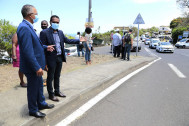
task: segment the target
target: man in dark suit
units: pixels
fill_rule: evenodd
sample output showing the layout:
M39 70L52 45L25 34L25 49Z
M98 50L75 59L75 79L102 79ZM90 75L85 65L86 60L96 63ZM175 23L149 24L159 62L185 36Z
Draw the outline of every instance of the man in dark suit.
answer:
M43 45L33 28L33 23L37 22L38 18L38 14L36 9L34 6L30 5L24 5L21 10L23 18L24 18L22 22L18 27L17 31L19 48L20 48L20 70L26 75L28 84L27 87L27 95L28 101L29 115L41 118L46 116L45 114L40 112L39 110L44 109L50 109L54 107L54 105L52 104L48 104L45 102L45 98L43 94L43 81L42 77L43 73L43 69L45 68L45 61L44 48L48 51L53 51L54 49L52 45L51 46L47 46Z
M59 87L60 79L60 75L62 67L62 62L66 62L66 58L64 48L64 43L73 44L79 44L80 41L85 41L85 40L82 36L79 41L79 39L69 39L64 35L63 31L59 30L59 24L60 20L58 16L54 15L52 17L51 15L50 21L51 27L42 31L40 34L40 38L44 45L55 45L55 50L52 52L45 52L46 57L46 61L48 69L47 76L47 90L49 94L49 99L53 100L54 101L59 101L59 100L56 96L63 97L67 97L62 93L60 91L60 85ZM53 89L52 82L54 79L54 92Z

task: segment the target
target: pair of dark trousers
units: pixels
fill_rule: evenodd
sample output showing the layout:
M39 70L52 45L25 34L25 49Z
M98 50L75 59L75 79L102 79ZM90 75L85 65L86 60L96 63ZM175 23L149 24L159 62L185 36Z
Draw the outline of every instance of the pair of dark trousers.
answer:
M34 113L38 112L38 108L41 108L47 105L46 101L45 103L45 98L43 94L43 80L42 76L36 76L38 75L34 72L32 73L25 73L25 74L27 78L27 91L28 105L29 113Z
M120 55L120 46L114 46L114 57L116 57L116 53L118 58Z
M131 48L131 44L125 44L124 57L123 59L125 60L126 58L126 53L127 55L127 60L130 60L130 54Z
M47 89L49 96L54 96L54 93L59 93L60 91L60 85L59 87L60 79L60 75L62 67L62 56L60 55L59 54L56 58L56 65L54 66L48 66L47 79ZM54 79L54 92L53 89L52 82Z
M121 46L121 52L122 56L121 54L121 59L124 59L124 54L125 46Z

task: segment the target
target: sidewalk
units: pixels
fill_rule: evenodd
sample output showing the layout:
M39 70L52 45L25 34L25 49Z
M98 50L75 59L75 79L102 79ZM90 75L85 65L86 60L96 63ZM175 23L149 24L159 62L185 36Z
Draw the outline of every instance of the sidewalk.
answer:
M120 79L121 75L125 75L142 66L150 62L156 58L152 57L144 57L138 56L140 57L133 57L131 60L133 61L121 61L120 59L113 61L88 67L83 69L78 70L65 74L62 75L60 81L60 87L61 91L65 93L67 97L65 98L59 98L60 102L54 102L49 100L47 92L46 87L44 87L44 93L46 98L46 102L51 104L55 104L55 108L54 108L50 110L43 110L41 111L47 114L47 115L45 119L37 119L28 115L27 98L27 89L23 88L19 88L19 87L6 92L0 94L1 99L0 100L0 109L1 107L0 116L0 126L18 126L22 125L26 126L35 125L48 125L50 121L54 118L60 118L62 114L65 110L66 108L68 109L72 107L73 107L71 103L78 100L82 94L82 96L84 96L88 93L98 88L102 85L112 80L116 77Z

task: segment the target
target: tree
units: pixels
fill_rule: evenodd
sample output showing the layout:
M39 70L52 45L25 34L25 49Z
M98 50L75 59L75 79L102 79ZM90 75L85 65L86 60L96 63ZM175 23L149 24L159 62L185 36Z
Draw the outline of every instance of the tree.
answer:
M179 35L183 35L183 32L186 31L187 31L187 27L178 27L172 30L172 34L173 44L175 44L177 42L178 38ZM188 26L188 28L189 28L189 27Z
M170 28L173 29L177 27L178 26L180 25L178 24L182 24L183 20L183 18L179 17L180 18L173 19L170 24Z
M9 21L4 20L0 20L0 50L3 51L7 51L10 57L12 54L12 50L11 52L12 48L12 37L15 32L16 34L16 30L17 28L9 23Z
M188 9L189 7L189 0L178 0L176 1L181 9Z

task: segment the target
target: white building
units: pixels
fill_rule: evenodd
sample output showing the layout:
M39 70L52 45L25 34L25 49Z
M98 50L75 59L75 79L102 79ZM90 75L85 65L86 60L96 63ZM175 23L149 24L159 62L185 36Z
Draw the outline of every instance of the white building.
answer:
M168 26L160 26L159 29L159 34L171 34L171 30L172 31Z

